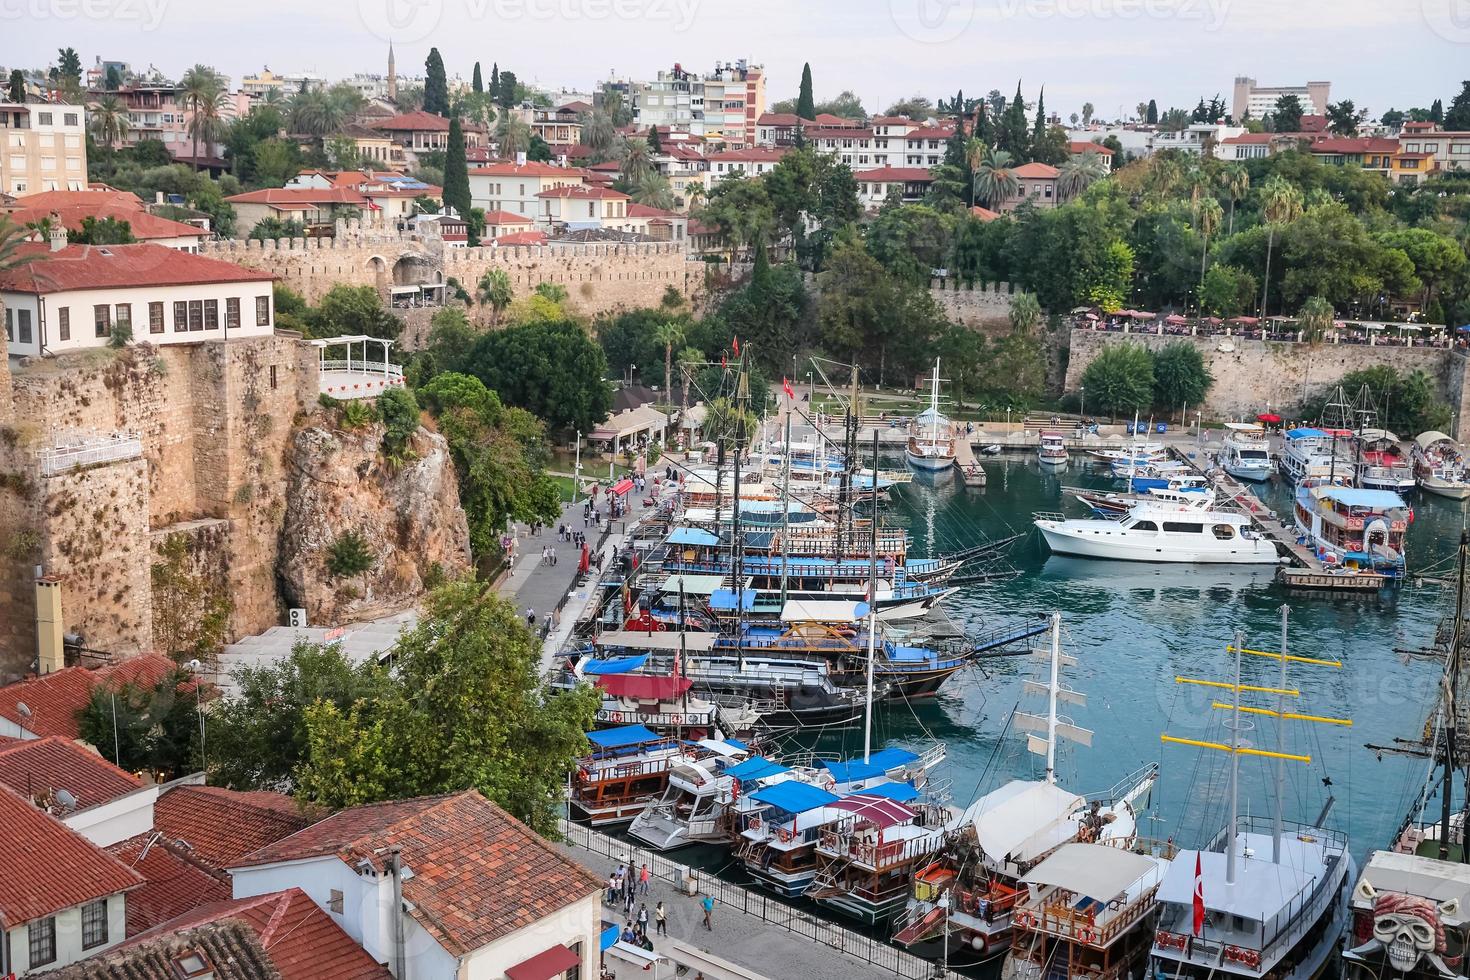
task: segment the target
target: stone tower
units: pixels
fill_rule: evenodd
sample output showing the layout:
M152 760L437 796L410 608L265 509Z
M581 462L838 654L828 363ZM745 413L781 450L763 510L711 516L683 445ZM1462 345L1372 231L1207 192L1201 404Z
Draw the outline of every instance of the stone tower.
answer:
M397 93L397 85L394 52L391 40L390 41L387 65L387 80L386 89L388 101L396 101Z

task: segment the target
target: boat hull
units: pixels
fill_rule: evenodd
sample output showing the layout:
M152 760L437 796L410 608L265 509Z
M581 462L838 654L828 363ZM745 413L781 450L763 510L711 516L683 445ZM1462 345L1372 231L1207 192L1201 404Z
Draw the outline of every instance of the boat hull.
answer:
M946 470L955 465L955 458L952 454L948 456L938 455L933 456L916 453L911 450L906 450L906 457L909 464L915 469L930 472L938 472Z
M826 906L843 915L868 926L873 926L889 921L905 908L908 898L906 893L901 890L889 898L878 901L872 901L846 893L824 896L814 899L820 904Z
M1215 549L1190 544L1161 547L1162 542L1139 534L1137 541L1124 540L1127 535L1117 534L1100 536L1095 532L1097 525L1112 523L1103 521L1057 522L1037 520L1036 524L1051 551L1058 554L1097 559L1161 563L1205 564L1277 564L1280 559L1273 544L1263 539L1238 539L1230 543L1235 547ZM1089 528L1069 527L1073 523L1093 525Z
M1418 484L1419 488L1426 492L1450 499L1459 500L1470 499L1470 483L1453 482L1432 478L1421 477Z
M1222 467L1228 474L1238 479L1256 482L1264 482L1269 480L1274 472L1274 467L1269 464L1264 464L1244 462L1226 462Z

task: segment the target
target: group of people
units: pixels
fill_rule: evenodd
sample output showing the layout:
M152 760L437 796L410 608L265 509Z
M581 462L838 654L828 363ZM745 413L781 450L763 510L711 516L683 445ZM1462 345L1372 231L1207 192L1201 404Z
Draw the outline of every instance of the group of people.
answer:
M614 873L608 877L606 904L622 906L626 920L626 925L621 936L623 941L651 950L652 944L648 931L650 912L646 903L637 899L648 896L651 876L650 870L646 862L635 871L631 864L620 864ZM658 935L667 935L667 915L663 901L658 901L651 914ZM636 915L633 908L636 902L637 906Z

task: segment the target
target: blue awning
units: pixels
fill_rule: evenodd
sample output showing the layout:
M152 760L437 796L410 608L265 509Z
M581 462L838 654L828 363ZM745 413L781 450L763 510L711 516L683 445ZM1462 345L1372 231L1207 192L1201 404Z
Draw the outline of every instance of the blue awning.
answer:
M606 749L618 748L657 741L663 737L641 725L633 725L610 729L588 732L587 737L595 746Z
M889 782L872 785L861 790L861 795L880 796L900 802L907 802L919 797L919 791L909 783L903 782Z
M773 775L789 772L790 768L760 756L755 756L725 771L725 774L744 781L763 778Z
M709 601L710 608L716 610L735 610L737 606L737 595L736 590L728 589L720 589L711 594ZM759 590L748 588L742 591L739 603L747 611L753 610L759 597Z
M707 547L718 545L719 539L712 533L698 528L688 527L681 527L674 530L667 538L668 543L676 545L702 546Z
M1297 428L1287 432L1286 437L1291 439L1315 437L1327 438L1329 434L1321 429L1311 428Z
M645 653L632 656L599 660L589 659L583 662L581 666L582 672L589 675L607 675L627 673L635 671L644 666L648 660L650 655Z
M822 765L828 769L837 782L849 782L871 778L881 775L894 768L912 763L918 759L918 755L908 750L899 748L888 748L870 754L868 762L858 759L839 761L822 760Z
M918 761L919 755L909 750L896 747L890 747L870 754L869 759L870 763L882 767L884 771Z
M600 936L600 950L605 951L618 942L621 934L620 928L615 924L609 924L604 921L604 928Z
M812 784L795 780L788 780L765 788L752 795L750 799L770 805L791 814L800 814L837 801L839 797Z
M1341 487L1324 488L1321 496L1335 501L1349 507L1362 507L1374 510L1386 510L1406 507L1405 502L1399 495L1391 491L1374 489Z

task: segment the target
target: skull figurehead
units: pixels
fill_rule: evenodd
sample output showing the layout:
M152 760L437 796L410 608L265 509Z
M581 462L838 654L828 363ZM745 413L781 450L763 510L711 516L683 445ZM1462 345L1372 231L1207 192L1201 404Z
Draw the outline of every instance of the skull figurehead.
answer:
M1375 898L1374 909L1373 937L1385 947L1391 967L1405 974L1415 968L1424 956L1444 953L1445 939L1438 906L1433 901L1420 897L1397 893L1382 893Z

